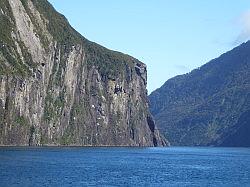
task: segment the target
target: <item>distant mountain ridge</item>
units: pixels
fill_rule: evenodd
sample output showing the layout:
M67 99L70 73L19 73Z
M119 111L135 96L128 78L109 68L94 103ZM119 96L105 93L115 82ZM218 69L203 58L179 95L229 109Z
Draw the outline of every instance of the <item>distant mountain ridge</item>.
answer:
M161 131L169 140L172 145L186 145L191 146L195 145L204 146L210 145L217 146L250 146L250 42L248 41L197 69L187 74L178 76L168 80L162 87L151 93L149 97L150 103L150 109Z

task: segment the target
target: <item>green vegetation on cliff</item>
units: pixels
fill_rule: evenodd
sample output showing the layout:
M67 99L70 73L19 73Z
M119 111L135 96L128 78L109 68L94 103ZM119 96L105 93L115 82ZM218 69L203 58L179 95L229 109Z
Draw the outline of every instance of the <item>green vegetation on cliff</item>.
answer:
M59 13L45 0L0 0L0 7L0 58L0 116L4 120L0 120L0 145L87 145L100 146L104 145L123 146L149 146L164 145L162 138L154 131L155 127L154 122L150 119L147 102L146 81L146 66L133 57L108 49L86 39L72 28L65 17Z

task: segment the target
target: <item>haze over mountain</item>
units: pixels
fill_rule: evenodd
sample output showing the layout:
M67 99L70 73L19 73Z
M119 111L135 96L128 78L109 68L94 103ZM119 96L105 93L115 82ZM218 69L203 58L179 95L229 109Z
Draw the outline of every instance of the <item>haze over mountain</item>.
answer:
M172 145L186 145L191 146L195 145L204 146L210 145L219 146L250 146L250 56L250 42L248 41L228 52L213 60L199 68L187 74L178 76L168 80L162 87L156 90L149 96L150 102L150 109L160 130L169 140Z
M165 145L165 141L161 138L149 112L146 86L147 82L147 74L146 65L132 57L121 53L109 50L84 38L71 27L64 16L56 12L52 6L45 0L0 0L0 7L0 137L0 145L79 145L102 146L158 146Z

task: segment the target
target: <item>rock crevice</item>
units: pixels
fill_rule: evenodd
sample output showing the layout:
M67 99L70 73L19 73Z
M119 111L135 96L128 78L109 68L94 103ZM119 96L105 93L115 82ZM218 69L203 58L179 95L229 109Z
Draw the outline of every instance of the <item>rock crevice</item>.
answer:
M84 38L71 27L63 16L56 12L46 0L21 0L3 0L0 4L1 11L0 18L6 18L6 22L1 22L0 44L3 44L0 51L0 145L69 145L92 146L159 146L166 144L155 129L155 125L149 113L146 86L146 66L136 59L127 55L109 50Z

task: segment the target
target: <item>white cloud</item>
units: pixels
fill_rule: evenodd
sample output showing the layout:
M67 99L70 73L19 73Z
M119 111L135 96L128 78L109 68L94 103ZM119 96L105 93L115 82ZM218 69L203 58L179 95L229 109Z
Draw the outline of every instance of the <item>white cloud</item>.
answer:
M189 72L190 70L187 66L183 65L178 65L180 64L176 65L175 64L175 68L179 70L180 71L185 72Z
M245 12L239 17L238 22L239 26L240 24L241 30L241 31L237 38L235 42L237 44L244 42L250 39L250 10Z

